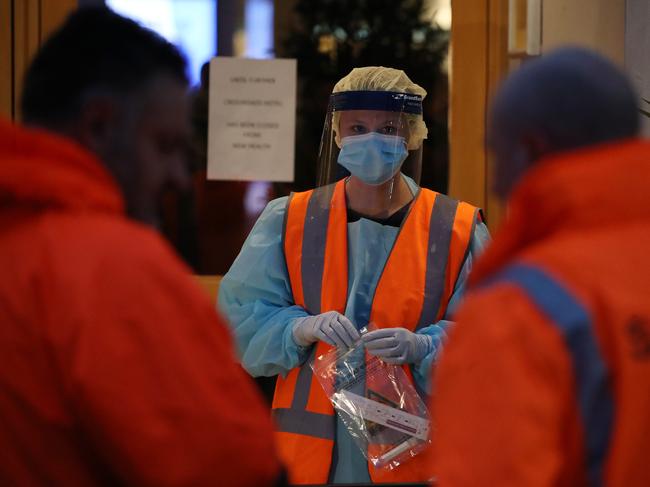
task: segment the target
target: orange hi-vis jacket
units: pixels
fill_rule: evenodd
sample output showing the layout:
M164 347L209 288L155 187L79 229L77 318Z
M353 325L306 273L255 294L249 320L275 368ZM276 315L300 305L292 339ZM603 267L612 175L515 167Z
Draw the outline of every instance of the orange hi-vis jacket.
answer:
M236 363L229 331L187 269L155 232L126 218L122 198L111 176L91 154L69 140L43 132L22 129L0 121L0 485L73 487L107 485L168 486L274 486L281 468L274 450L272 421L252 381Z
M403 326L412 331L438 321L444 313L466 254L477 217L477 209L428 190L420 189L403 224L375 291L370 320L379 327ZM347 235L347 215L344 180L336 184L292 195L286 216L284 242L286 261L295 303L316 314L332 310L345 313L348 280ZM278 426L277 438L280 454L288 469L290 481L297 484L327 482L330 469L335 429L335 419L332 405L309 368L313 360L330 349L329 345L319 342L303 365L291 371L285 379L279 376L272 410ZM412 481L425 480L431 476L429 464L417 457L389 473L377 470L370 462L368 468L373 481Z
M433 464L440 486L646 486L650 485L650 263L650 143L632 140L569 152L542 161L528 173L511 198L509 218L475 268L466 301L457 314L457 322L436 372L436 395L432 407L437 430L434 437Z

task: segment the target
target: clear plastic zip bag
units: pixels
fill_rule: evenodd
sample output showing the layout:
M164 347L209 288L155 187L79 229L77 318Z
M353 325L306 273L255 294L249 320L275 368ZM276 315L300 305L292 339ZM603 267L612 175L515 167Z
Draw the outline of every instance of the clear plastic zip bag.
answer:
M430 442L430 422L428 410L401 366L388 364L376 357L367 354L362 341L358 340L347 352L335 348L315 359L311 368L339 416L362 453L376 468L392 470L425 450ZM364 328L361 333L368 331Z

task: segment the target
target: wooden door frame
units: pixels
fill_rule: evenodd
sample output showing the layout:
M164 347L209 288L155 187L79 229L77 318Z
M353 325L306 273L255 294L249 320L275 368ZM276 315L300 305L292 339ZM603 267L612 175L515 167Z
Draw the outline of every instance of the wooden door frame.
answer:
M23 76L33 56L51 32L59 26L70 12L77 8L79 0L0 0L0 116L12 120L20 120L19 108Z
M12 13L13 5L13 0L0 0L0 117L11 120L13 117L14 82L13 65L13 40L12 25L13 17Z
M449 194L453 197L463 200L483 208L492 231L502 218L502 209L491 191L491 161L485 142L489 101L497 85L507 72L508 66L508 0L452 0L452 19L450 65L450 143Z

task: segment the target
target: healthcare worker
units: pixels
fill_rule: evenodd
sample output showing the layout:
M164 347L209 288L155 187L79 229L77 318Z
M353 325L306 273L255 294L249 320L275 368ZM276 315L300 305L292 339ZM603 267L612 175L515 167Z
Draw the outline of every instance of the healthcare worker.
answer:
M316 189L269 202L220 287L219 304L231 322L244 366L254 376L279 376L273 404L278 446L292 483L420 481L430 477L427 464L415 458L387 474L368 463L335 413L321 386L313 376L309 364L333 346L347 348L360 338L359 330L371 323L379 329L363 335L367 353L406 367L423 397L427 389L430 369L439 352L449 322L445 320L460 296L474 257L486 243L488 235L477 208L419 187L422 142L428 133L422 117L422 99L427 93L402 71L381 67L357 68L337 83L332 92L319 152L319 184Z

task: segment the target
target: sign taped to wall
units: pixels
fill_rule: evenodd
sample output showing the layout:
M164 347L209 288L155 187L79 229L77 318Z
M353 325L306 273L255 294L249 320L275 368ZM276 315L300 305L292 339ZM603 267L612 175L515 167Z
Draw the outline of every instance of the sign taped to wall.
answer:
M216 180L263 181L289 182L294 180L294 154L296 95L296 61L292 59L259 60L227 57L214 57L210 63L210 71L208 137L208 179Z

